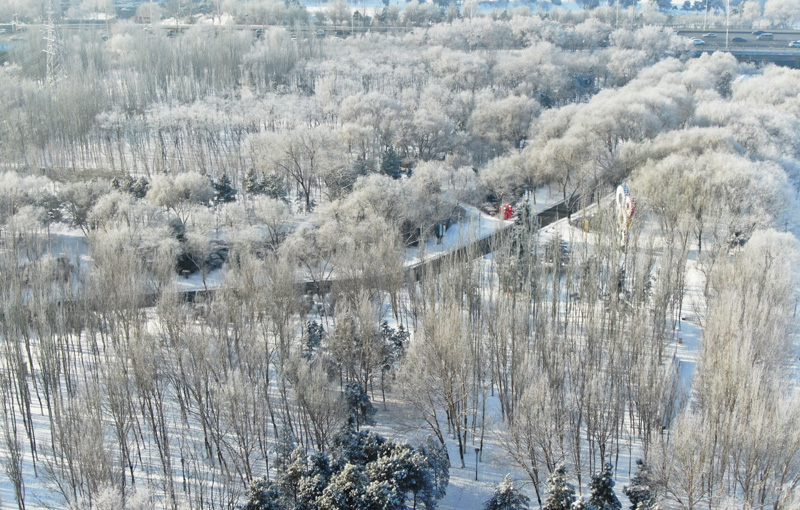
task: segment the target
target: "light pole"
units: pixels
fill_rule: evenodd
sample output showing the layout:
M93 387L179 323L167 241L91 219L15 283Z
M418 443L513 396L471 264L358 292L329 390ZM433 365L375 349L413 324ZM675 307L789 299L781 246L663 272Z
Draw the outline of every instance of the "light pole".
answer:
M729 45L729 27L730 5L730 0L727 0L726 17L726 50L728 49Z
M474 448L475 454L475 481L478 481L478 457L480 450L479 446Z

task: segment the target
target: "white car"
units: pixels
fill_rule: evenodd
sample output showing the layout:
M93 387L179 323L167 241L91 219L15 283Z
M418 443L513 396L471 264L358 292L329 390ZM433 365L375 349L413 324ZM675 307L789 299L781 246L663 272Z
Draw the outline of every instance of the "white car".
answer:
M790 42L788 46L792 48L800 48L800 40L796 41L794 41Z
M692 42L693 45L696 46L706 45L706 42L701 39L693 39Z

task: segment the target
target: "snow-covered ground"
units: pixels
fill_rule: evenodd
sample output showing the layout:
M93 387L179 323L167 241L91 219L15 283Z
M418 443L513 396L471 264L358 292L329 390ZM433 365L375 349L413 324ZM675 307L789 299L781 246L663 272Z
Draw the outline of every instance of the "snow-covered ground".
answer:
M438 507L443 510L476 510L481 508L496 486L508 473L520 485L536 507L534 490L526 474L510 460L501 443L503 425L500 420L499 403L497 396L487 398L487 431L477 467L476 482L476 457L472 454L476 439L469 433L465 468L461 468L458 461L457 443L451 438L447 441L452 462L448 492ZM675 341L667 349L681 369L681 388L689 394L702 334L700 326L704 312L704 277L698 266L696 255L692 250L687 264L684 309ZM463 206L466 213L462 221L452 226L440 243L436 240L429 240L422 249L414 247L407 250L406 263L413 264L487 235L510 224L470 206ZM379 398L375 403L378 409L376 431L391 439L407 440L413 445L419 443L428 433L424 423L409 417L414 414L390 391L385 407ZM26 473L28 507L60 506L58 498L52 493L52 485L44 477L34 478L30 452L25 452L24 469ZM58 231L52 233L52 253L69 254L73 261L85 264L90 262L85 240L80 232ZM540 235L542 243L556 235L572 245L591 242L591 236L575 225L582 225L581 214L575 214L572 225L563 219L542 229ZM630 482L634 461L641 456L641 445L633 441L621 445L619 467L616 473L616 492L625 507L628 503L622 492L622 487ZM144 438L140 468L142 479L156 485L160 477L156 467L159 461L157 450L151 439ZM46 409L37 405L34 422L40 444L49 443L49 423ZM0 496L3 508L15 508L13 488L6 477L0 477ZM177 443L188 445L202 440L197 424L193 423ZM198 274L186 279L178 278L178 286L183 290L198 290L204 287ZM556 196L545 193L537 197L536 211L541 210L558 201ZM209 287L218 286L222 278L222 271L215 271L206 278ZM492 254L480 260L491 279L494 266ZM178 427L181 419L176 415L169 415L173 426ZM392 314L387 308L384 318L394 327ZM155 329L155 316L152 310L147 312ZM157 494L158 486L154 485L151 490ZM176 456L174 465L181 464ZM176 447L173 454L181 455Z

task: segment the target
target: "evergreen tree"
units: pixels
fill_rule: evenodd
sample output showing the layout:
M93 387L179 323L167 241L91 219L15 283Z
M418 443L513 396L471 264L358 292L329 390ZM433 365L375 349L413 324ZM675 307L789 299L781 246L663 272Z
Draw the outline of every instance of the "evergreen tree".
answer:
M615 483L613 479L613 469L611 463L605 463L603 471L593 476L590 485L590 495L589 504L598 510L620 510L622 506L613 489Z
M360 465L364 465L377 459L384 443L386 442L385 438L371 431L363 430L357 433L353 423L348 422L338 434L333 438L331 446L331 458L334 471L338 471L347 463Z
M244 510L308 510L325 509L406 510L409 494L413 494L413 506L420 502L428 509L434 509L438 500L445 494L448 477L448 462L441 463L441 451L431 440L425 445L415 449L407 444L388 441L378 434L366 431L356 432L352 426L347 426L333 439L329 457L322 453L307 455L295 447L292 436L284 429L279 432L276 464L278 473L272 483L262 479L251 483Z
M303 483L306 473L306 454L301 450L296 448L292 451L284 469L280 472L276 478L276 484L280 489L285 499L296 504L299 500L300 492L300 488Z
M317 501L317 508L334 510L361 509L367 508L367 487L369 480L362 466L348 463L339 471L332 475L330 481Z
M381 155L381 163L380 167L381 173L388 175L395 179L399 179L401 168L401 159L395 150L393 146L390 145Z
M393 348L394 358L396 361L400 361L404 358L406 346L409 339L409 333L404 328L401 323L396 331L392 329L392 333L389 339Z
M412 492L416 495L426 484L431 475L424 468L423 456L412 448L406 443L396 443L387 441L380 456L374 461L367 465L369 477L372 483L370 485L371 501L384 501L387 508L395 508L404 509L407 493Z
M248 194L257 195L265 193L264 183L259 179L257 174L255 170L251 166L246 173L244 180L244 184L245 190Z
M313 321L307 321L305 335L305 346L303 355L306 359L310 359L313 356L314 352L321 343L325 332L323 326L319 322Z
M233 202L235 201L237 191L231 185L231 181L227 174L223 173L218 182L212 181L212 186L214 190L214 198L213 198L215 205Z
M388 326L388 324L385 320L381 325L381 333L383 340L383 360L382 367L383 371L387 372L392 370L396 363L403 359L405 353L405 349L409 336L408 332L400 325L397 330Z
M42 192L36 201L38 205L46 211L49 223L63 221L62 203L58 196L55 194L47 192Z
M374 417L376 410L371 403L368 395L357 381L352 381L347 383L345 390L345 398L348 408L348 417L354 424L358 431L361 425L375 425Z
M263 478L253 479L249 486L246 503L242 506L242 510L284 510L287 508L282 499L282 496L276 485Z
M657 500L656 487L656 483L648 466L643 460L639 459L636 463L637 467L636 471L631 481L630 487L624 487L623 492L631 502L630 510L658 510L660 507Z
M265 176L260 183L263 194L271 198L288 202L287 197L288 193L284 182L279 175L272 173Z
M144 177L140 177L135 183L130 186L129 193L138 199L143 199L146 195L149 189L150 185L149 181Z
M330 480L332 471L328 457L324 453L318 452L312 454L307 457L306 468L303 472L302 477L298 480L295 510L312 510L316 508L316 503L322 495Z
M571 510L596 510L595 508L588 504L585 500L581 499L577 499L573 504L572 503Z
M366 159L363 155L359 154L353 163L351 172L350 173L351 177L346 184L346 189L351 190L353 185L358 177L368 175L370 172L370 167L374 168L374 164L370 164L371 162Z
M519 491L514 485L508 473L503 482L495 488L492 496L484 505L484 510L528 510L530 499Z
M294 436L289 428L284 426L279 431L276 443L275 450L276 455L274 464L276 470L279 474L283 473L291 461L292 452L296 449L295 439Z
M730 72L726 72L718 78L715 84L715 90L724 98L729 99L732 94L732 76Z
M140 177L139 179L135 179L130 175L128 174L120 180L116 178L113 179L111 185L113 189L130 194L138 199L144 198L149 188L149 181L144 177Z
M427 509L432 509L436 507L436 502L446 494L446 490L449 483L449 473L450 461L446 447L429 435L423 444L419 446L420 452L424 455L426 463L431 474L430 484L420 491L419 498Z
M543 510L569 510L575 501L575 494L574 490L567 482L566 475L566 471L563 465L559 465L553 472L548 479L548 483L547 496Z

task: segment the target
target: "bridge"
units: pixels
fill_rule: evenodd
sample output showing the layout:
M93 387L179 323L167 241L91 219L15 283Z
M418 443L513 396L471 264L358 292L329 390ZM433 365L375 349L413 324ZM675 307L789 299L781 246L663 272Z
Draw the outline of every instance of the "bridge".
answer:
M439 273L457 261L471 260L492 253L510 233L515 225L509 224L481 238L468 243L455 249L434 257L427 258L422 261L404 268L403 275L405 282L415 282ZM540 229L568 216L575 212L574 205L580 201L579 197L572 197L570 201L572 208L562 201L534 215L534 220ZM334 285L344 281L333 278L316 282L308 281L297 282L297 291L304 294L325 294L330 292ZM206 290L189 290L181 292L184 301L191 303L204 301L213 298L218 289L210 288ZM144 306L154 306L158 298L157 294L150 294L145 297Z

